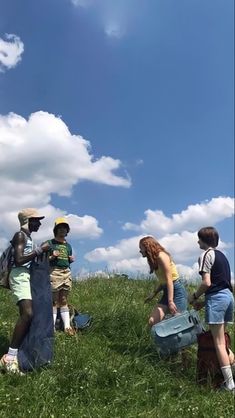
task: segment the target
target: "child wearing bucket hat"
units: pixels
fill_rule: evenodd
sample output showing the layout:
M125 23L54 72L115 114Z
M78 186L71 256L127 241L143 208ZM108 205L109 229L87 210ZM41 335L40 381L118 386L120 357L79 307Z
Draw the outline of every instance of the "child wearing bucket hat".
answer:
M55 220L53 232L55 237L49 241L50 247L49 253L50 273L50 277L53 300L53 310L54 326L57 318L57 309L59 308L64 327L64 331L66 334L71 336L75 334L75 330L71 327L68 303L68 294L72 286L72 279L70 265L74 260L74 256L72 254L72 246L66 241L66 237L70 230L68 222L65 217L60 217Z

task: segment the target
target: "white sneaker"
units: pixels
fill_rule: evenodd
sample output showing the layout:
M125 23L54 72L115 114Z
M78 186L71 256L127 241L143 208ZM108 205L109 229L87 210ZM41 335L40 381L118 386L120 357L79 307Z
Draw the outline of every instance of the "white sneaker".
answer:
M230 392L234 394L235 396L235 386L231 389L230 389L226 386L225 382L223 383L222 383L219 389L222 390Z
M0 361L0 370L4 372L9 373L22 375L24 374L20 371L18 361L16 357L14 360L10 361L7 358L7 354L4 354Z

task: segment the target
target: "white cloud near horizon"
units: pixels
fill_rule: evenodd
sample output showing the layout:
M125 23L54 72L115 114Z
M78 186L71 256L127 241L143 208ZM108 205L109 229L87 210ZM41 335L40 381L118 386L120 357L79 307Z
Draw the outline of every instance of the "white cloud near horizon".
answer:
M103 232L102 228L99 227L98 222L93 216L85 215L83 217L73 214L68 214L64 211L60 209L56 208L49 204L39 209L40 214L46 218L41 221L42 225L37 233L33 236L35 243L40 243L48 239L53 236L53 227L56 217L64 217L68 220L71 230L69 234L69 239L79 238L80 239L86 238L87 239L92 239L99 238ZM19 230L19 224L18 220L17 213L20 209L19 207L18 210L14 210L2 212L2 225L0 229L9 239L3 238L0 239L0 254L9 244L9 240L15 232Z
M85 259L91 262L106 262L109 268L114 268L114 264L118 262L124 262L124 260L135 259L139 259L140 265L141 266L146 263L139 254L139 240L144 236L141 235L121 240L114 246L96 248L85 255ZM162 246L166 248L170 252L176 263L182 263L194 261L199 256L200 252L197 242L198 240L196 232L183 231L182 233L171 234L167 235L159 240ZM219 246L220 250L226 250L226 248L231 248L232 244L220 241Z
M130 187L131 180L114 173L121 168L121 161L108 156L102 156L96 159L91 153L90 142L79 135L73 135L61 118L46 112L39 111L31 114L28 120L19 115L12 113L4 116L0 114L0 181L1 197L0 204L1 224L0 228L4 237L18 227L17 214L20 209L26 207L35 207L46 213L46 218L38 234L42 238L48 238L47 226L50 221L50 236L52 223L57 216L68 215L73 226L73 234L80 237L95 238L99 237L103 231L98 225L98 221L94 217L87 215L80 217L76 214L66 214L63 210L53 207L50 202L52 193L61 196L70 197L73 192L73 187L83 180L118 187Z
M197 231L200 227L217 223L229 217L233 216L233 199L229 197L212 198L209 202L189 206L186 210L172 216L172 218L168 218L161 212L160 220L158 216L158 222L163 221L157 227L155 223L156 219L153 217L154 223L149 222L148 228L152 229L136 228L142 230L142 234L137 236L121 240L116 245L105 248L101 247L87 253L84 258L92 263L106 262L108 270L112 271L127 272L132 273L136 272L146 274L149 269L146 259L142 258L139 254L139 240L145 235L156 235L148 231L152 230L161 232L161 237L159 241L170 253L178 267L180 273L194 279L197 274L195 260L197 260L201 251L198 245ZM233 244L224 242L220 240L218 248L225 252L229 248L233 247ZM192 232L191 222L194 228ZM185 231L186 226L189 230ZM198 219L195 218L198 213Z
M0 38L0 72L3 72L4 70L13 68L20 62L22 54L23 54L24 50L24 45L20 38L17 36L13 34L5 34L5 40L2 38Z
M214 225L220 221L233 216L234 214L234 199L230 197L221 197L213 198L209 201L208 201L193 205L189 205L186 210L184 210L180 213L173 214L172 217L168 217L160 210L153 210L149 209L145 211L145 219L141 221L140 225L129 223L125 223L123 227L124 230L131 230L145 234L152 234L160 237L168 233L179 232L183 230L194 231L204 225Z

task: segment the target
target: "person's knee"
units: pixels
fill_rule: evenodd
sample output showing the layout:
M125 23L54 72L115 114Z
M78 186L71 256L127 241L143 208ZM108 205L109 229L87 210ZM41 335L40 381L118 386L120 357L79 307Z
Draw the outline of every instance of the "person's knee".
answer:
M55 291L53 293L52 291L52 296L53 306L57 306L58 308L59 304L59 292Z
M235 363L235 356L233 352L232 353L231 349L229 349L228 358L229 356L229 361L231 365Z
M33 312L32 307L28 307L24 309L21 315L21 318L26 322L30 323L32 320L33 316Z
M64 295L63 294L60 298L60 306L63 307L67 305L67 297Z
M153 317L150 317L148 321L149 326L153 326L156 322Z

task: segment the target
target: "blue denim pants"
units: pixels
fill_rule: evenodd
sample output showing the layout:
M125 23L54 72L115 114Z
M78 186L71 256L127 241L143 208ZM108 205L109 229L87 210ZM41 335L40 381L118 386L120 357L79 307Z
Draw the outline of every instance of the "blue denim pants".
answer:
M173 299L178 311L183 312L188 309L187 308L187 293L185 288L181 279L178 279L173 282L174 292L174 299ZM168 292L167 287L165 284L163 287L163 293L162 297L159 302L159 304L160 304L168 306Z

